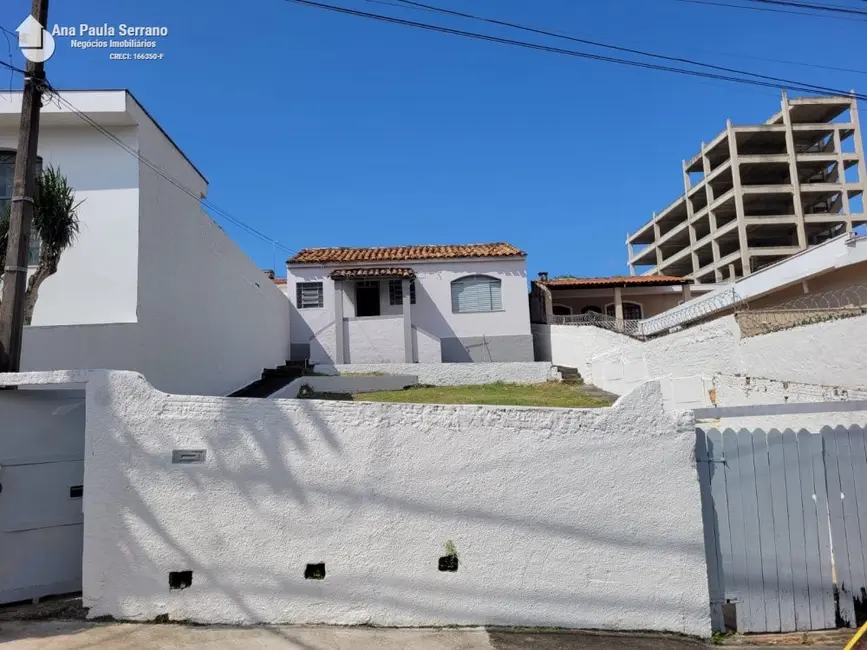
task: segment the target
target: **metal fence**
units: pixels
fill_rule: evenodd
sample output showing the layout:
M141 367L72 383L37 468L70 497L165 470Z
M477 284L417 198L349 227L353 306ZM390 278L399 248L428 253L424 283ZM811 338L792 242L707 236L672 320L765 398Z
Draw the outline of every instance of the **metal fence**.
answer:
M642 320L634 320L618 319L604 314L593 312L577 315L554 315L552 324L561 325L586 326L591 326L616 332L636 338L642 338L641 329Z
M804 325L857 316L867 313L867 285L854 285L848 287L804 295L792 300L784 302L769 308L744 310L736 314L737 319L743 336L754 336Z

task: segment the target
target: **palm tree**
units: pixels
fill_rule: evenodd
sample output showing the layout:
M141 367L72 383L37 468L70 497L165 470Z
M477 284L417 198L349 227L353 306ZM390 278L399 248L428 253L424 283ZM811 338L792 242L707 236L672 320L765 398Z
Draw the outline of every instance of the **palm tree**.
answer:
M50 166L37 176L34 203L31 237L39 241L39 258L36 270L29 279L24 300L24 320L28 326L31 322L40 287L47 278L56 273L62 253L73 244L79 232L79 222L77 212L80 203L75 202L74 191L61 171ZM0 214L0 268L5 266L10 210L8 205Z

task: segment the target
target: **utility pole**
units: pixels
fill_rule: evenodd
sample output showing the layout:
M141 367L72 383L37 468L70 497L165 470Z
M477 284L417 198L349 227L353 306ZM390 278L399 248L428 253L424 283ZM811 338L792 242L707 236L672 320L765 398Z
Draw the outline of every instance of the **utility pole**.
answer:
M0 372L18 372L20 367L24 320L23 304L26 290L29 242L32 221L38 136L42 93L45 79L44 63L28 61L26 65L18 143L14 173L10 221L8 232L6 265L3 271L2 302L0 306ZM43 26L47 25L48 5L50 0L32 0L32 16Z

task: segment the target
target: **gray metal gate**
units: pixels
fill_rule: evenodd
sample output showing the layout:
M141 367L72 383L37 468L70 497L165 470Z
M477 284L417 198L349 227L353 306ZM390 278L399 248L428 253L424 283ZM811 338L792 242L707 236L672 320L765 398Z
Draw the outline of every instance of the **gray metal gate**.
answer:
M78 390L19 390L0 392L0 550L0 604L81 590L83 530L82 497L85 418L84 393Z
M733 611L739 632L778 632L825 629L864 622L867 580L864 563L867 539L867 437L860 427L825 429L818 433L786 431L697 429L696 455L700 479L713 625L718 631L732 625L728 618Z

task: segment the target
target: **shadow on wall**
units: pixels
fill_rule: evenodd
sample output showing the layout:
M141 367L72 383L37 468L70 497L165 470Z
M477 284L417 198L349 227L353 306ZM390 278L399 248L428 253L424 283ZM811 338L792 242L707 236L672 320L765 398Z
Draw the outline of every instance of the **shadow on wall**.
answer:
M435 427L416 427L417 450L403 449L401 463L394 462L401 442L382 432L405 424L406 416L422 421L441 407L306 401L257 401L189 398L152 393L142 377L122 387L99 379L88 386L88 443L100 467L88 466L85 509L93 514L85 522L85 603L93 614L147 620L168 612L172 619L230 623L269 622L416 625L441 623L618 627L646 621L644 626L694 634L710 633L694 621L707 615L706 601L698 614L683 603L691 598L665 576L703 571L694 589L707 595L700 518L695 535L682 527L617 525L618 513L603 525L592 499L577 492L564 501L575 474L566 470L600 457L615 458L635 442L596 436L554 454L552 494L543 493L552 476L537 474L530 483L540 504L555 504L552 515L541 515L523 500L520 478L540 464L539 445L561 445L567 434L549 413L534 409L519 454L513 446L486 450L483 457L440 436ZM618 492L629 482L656 513L669 510L635 466L618 473L605 471L592 480L602 490ZM617 581L644 570L648 553L658 558L661 571L649 597ZM424 477L413 478L413 461L428 464L452 457L445 488L433 472L433 492L423 490ZM495 425L499 415L483 407L453 408L464 427ZM437 571L437 561L449 541L455 541L461 569L449 579ZM200 465L171 465L172 449L178 447L207 449L206 462ZM192 586L179 592L168 590L170 571L192 571ZM604 412L574 412L577 426L597 427ZM325 563L325 581L304 580L305 566L311 563ZM537 436L542 430L557 431L550 439ZM170 426L154 427L155 417ZM647 415L635 413L640 425Z

